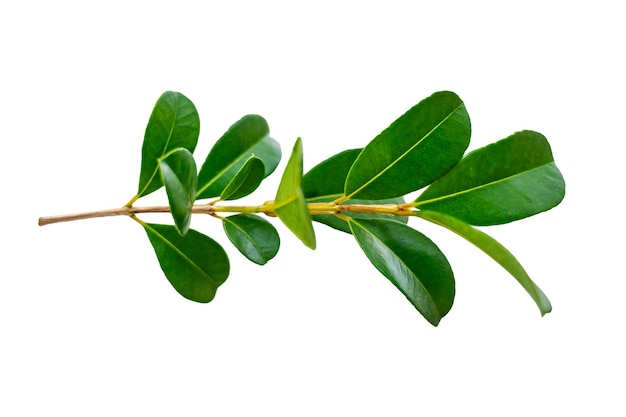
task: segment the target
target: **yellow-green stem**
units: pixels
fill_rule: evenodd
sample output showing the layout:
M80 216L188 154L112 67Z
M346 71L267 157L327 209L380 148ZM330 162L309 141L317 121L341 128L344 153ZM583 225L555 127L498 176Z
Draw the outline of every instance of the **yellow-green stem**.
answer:
M412 216L416 212L409 205L401 204L352 204L322 203L307 203L310 214L331 214L354 213L375 214L393 216ZM93 218L116 216L133 216L146 213L170 213L170 206L154 206L142 207L125 206L118 208L64 215L39 217L39 226L57 223ZM213 215L219 213L262 213L274 217L276 206L272 200L258 206L234 206L211 204L199 204L193 206L192 213Z

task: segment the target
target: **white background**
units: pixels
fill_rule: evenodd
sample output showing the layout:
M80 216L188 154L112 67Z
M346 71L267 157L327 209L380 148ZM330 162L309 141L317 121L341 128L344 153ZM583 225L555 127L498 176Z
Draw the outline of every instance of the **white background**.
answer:
M210 415L221 416L460 416L625 415L624 305L623 226L624 61L625 15L618 2L362 2L185 2L117 2L21 1L0 5L0 119L2 123L2 267L0 274L0 416ZM437 90L453 90L465 101L473 125L472 150L525 128L545 133L567 182L567 195L561 206L539 216L487 230L516 255L551 300L555 310L543 318L522 288L502 269L459 237L414 219L409 223L431 237L447 255L456 273L457 295L453 310L433 329L386 279L371 266L350 236L316 225L318 251L309 250L276 221L283 242L278 256L265 267L254 266L233 250L215 219L194 217L192 226L221 241L231 257L232 273L211 304L197 304L181 298L164 278L143 230L127 218L111 218L37 227L37 217L122 206L136 193L143 133L154 102L164 90L180 91L195 102L203 122L197 156L201 162L213 143L237 118L249 113L263 114L286 156L298 135L304 139L305 170L338 151L363 146L403 112ZM245 201L256 205L274 196L278 173ZM165 201L161 192L147 202Z

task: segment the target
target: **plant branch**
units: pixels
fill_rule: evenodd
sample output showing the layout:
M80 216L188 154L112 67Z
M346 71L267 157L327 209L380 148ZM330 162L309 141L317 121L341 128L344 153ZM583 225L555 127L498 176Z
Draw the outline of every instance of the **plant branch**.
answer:
M319 214L338 214L347 212L396 216L412 216L416 212L408 206L401 204L338 204L334 203L307 203L309 211L312 215ZM118 208L63 215L49 216L40 217L38 223L41 226L57 223L95 218L117 216L133 216L146 213L169 213L171 210L169 206L148 206L142 207L125 206ZM233 206L210 204L199 204L193 206L192 213L213 215L219 213L262 213L272 217L276 216L275 211L276 207L273 201L269 201L257 206Z

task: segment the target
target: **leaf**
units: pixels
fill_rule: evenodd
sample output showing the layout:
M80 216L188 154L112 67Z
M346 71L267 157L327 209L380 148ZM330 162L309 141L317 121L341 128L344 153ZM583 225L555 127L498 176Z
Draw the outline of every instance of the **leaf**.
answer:
M237 173L227 185L222 192L220 198L223 200L235 200L241 198L250 194L256 190L265 177L265 167L261 159L251 155Z
M352 165L360 153L362 149L353 149L341 152L321 162L304 175L302 182L302 187L304 195L308 202L331 202L343 196L345 180ZM351 233L350 227L346 221L339 217L333 214L312 215L313 220L327 225L341 231ZM380 200L351 200L343 201L342 204L400 204L405 202L401 196L400 198ZM378 215L343 212L347 216L359 218L374 218L379 217ZM393 219L404 223L408 222L408 217L394 217Z
M163 185L161 178L158 174L159 168L159 160L171 150L181 147L193 152L196 146L199 134L200 124L199 116L193 103L185 96L177 92L167 91L161 95L154 107L146 129L142 149L142 159L138 191L133 201L142 196L152 193Z
M520 263L517 260L507 249L494 239L481 231L460 220L445 214L430 211L420 210L415 214L424 219L449 229L473 244L488 255L512 275L522 286L527 291L539 308L542 316L550 312L552 308L549 300L542 291L531 279Z
M356 160L348 173L345 184L345 195L352 199L356 198L375 200L403 196L427 185L447 172L459 161L468 146L471 130L469 117L462 101L455 93L445 91L436 93L419 103L394 122L366 146Z
M197 176L196 165L192 154L186 148L177 148L169 153L160 160L160 168L162 180L165 185L171 211L175 224L181 235L185 235L189 228L196 191L197 181Z
M524 218L550 209L559 204L565 196L565 182L554 162L549 143L543 135L532 131L523 131L514 134L507 138L472 152L460 161L452 170L429 186L416 200L416 207L427 210L442 212L474 225L492 225L505 223Z
M352 165L363 149L354 149L346 150L330 157L318 164L305 174L302 181L302 190L306 198L314 198L319 201L332 201L344 195L345 180Z
M141 222L154 249L162 269L172 286L184 297L193 301L206 303L214 298L217 288L224 283L228 276L230 267L228 258L222 247L212 239L192 229L183 238L174 226L157 224L150 224Z
M315 249L316 245L316 241L310 214L301 188L303 167L302 144L301 138L297 138L293 150L282 177L277 192L274 203L275 207L274 211L283 223L309 248Z
M267 122L259 115L247 115L231 126L228 130L215 144L209 153L198 175L198 186L197 199L210 198L220 196L226 187L249 158L253 155L262 160L265 167L265 178L273 172L280 161L281 157L280 145L269 136L269 128Z
M279 249L280 243L280 238L275 228L266 220L256 215L243 213L223 218L223 225L226 235L236 248L247 258L251 261L260 265L264 265L276 255Z
M349 223L353 234L360 246L374 266L398 288L424 317L434 326L438 325L442 317L448 313L452 306L455 294L455 284L452 270L445 256L433 242L421 233L399 222L380 219L350 219Z

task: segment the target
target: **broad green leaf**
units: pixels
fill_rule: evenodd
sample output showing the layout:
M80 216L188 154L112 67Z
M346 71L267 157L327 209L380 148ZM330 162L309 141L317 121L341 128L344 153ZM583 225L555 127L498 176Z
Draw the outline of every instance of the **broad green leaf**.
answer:
M321 162L304 175L302 182L302 187L304 195L308 202L331 202L343 196L345 180L350 168L360 153L362 149L353 149L341 152ZM333 214L312 215L312 220L322 223L339 230L350 233L350 228L347 222L341 218ZM379 200L348 200L341 203L343 204L400 204L405 202L403 198ZM375 215L344 212L342 213L352 217L361 218L374 218L379 216ZM404 223L408 222L408 217L394 217L393 219Z
M186 148L177 148L164 156L160 161L161 178L165 186L171 211L175 224L181 235L185 235L189 228L196 191L197 177L196 165L192 154Z
M217 288L224 283L228 276L230 267L228 258L222 247L212 239L192 229L184 236L180 235L174 226L157 224L142 223L159 261L161 268L172 285L183 297L194 301L206 303L214 298Z
M520 263L517 260L507 249L494 239L483 232L460 220L446 214L429 211L419 210L416 215L431 222L449 229L473 244L484 252L499 264L515 278L529 294L535 302L539 308L542 316L550 312L552 308L549 300L542 291L531 279Z
M185 96L177 92L167 91L161 95L154 107L146 129L142 149L142 158L140 176L137 196L133 200L153 192L163 185L159 172L159 160L170 151L181 147L193 152L196 146L199 134L200 122L198 113L193 103Z
M316 241L310 214L301 188L303 167L302 144L301 138L298 138L293 148L292 153L288 162L280 182L274 202L275 207L274 211L283 223L309 248L315 249L316 245Z
M263 265L273 258L277 254L280 244L280 238L275 228L266 220L256 215L243 213L223 218L223 225L226 235L236 248L247 258L256 264Z
M225 188L252 154L263 161L265 168L264 178L272 173L280 161L281 155L280 145L269 136L269 128L267 122L259 115L247 115L231 126L228 130L215 144L209 153L198 175L198 186L197 199L210 198L220 196Z
M549 143L543 135L532 131L522 131L502 140L469 153L452 170L429 186L416 200L416 207L427 210L445 213L474 225L492 225L505 223L524 218L550 209L559 204L565 196L565 182L554 162Z
M351 198L375 200L403 196L427 185L447 172L460 160L469 143L471 130L469 116L461 99L454 92L437 92L419 103L394 122L367 145L355 161L347 176L345 184L345 194Z
M265 177L265 167L261 159L251 155L237 173L227 185L222 192L220 196L221 200L235 200L248 195L256 190Z
M360 246L374 266L398 288L414 306L432 325L436 326L449 311L453 304L455 293L455 284L452 270L446 258L436 245L424 235L408 226L398 222L380 219L350 219L349 223L353 234Z
M302 181L302 190L306 198L314 198L320 201L332 201L344 195L345 180L352 165L363 149L359 148L344 151L334 155L319 163L305 174Z

